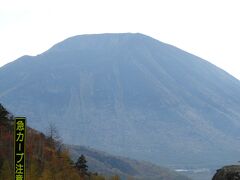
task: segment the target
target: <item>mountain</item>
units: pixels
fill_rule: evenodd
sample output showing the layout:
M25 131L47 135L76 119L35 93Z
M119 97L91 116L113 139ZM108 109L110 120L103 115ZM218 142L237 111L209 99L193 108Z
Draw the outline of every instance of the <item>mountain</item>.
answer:
M57 44L42 54L35 56L24 56L0 68L0 100L9 110L17 115L24 115L28 117L28 121L31 126L44 132L49 122L55 123L65 142L69 144L80 144L115 154L153 162L161 165L176 166L180 165L191 166L200 166L220 164L240 160L240 82L229 74L210 63L196 56L142 34L122 33L124 34L108 34L82 35L69 38Z
M86 157L88 167L91 172L97 172L101 174L112 176L117 174L123 179L127 179L146 180L157 180L161 179L176 180L188 180L189 178L180 174L165 168L157 166L153 164L146 162L134 160L127 158L118 156L114 156L107 153L86 147L82 146L70 145L66 145L73 159L76 161L78 157L82 154Z

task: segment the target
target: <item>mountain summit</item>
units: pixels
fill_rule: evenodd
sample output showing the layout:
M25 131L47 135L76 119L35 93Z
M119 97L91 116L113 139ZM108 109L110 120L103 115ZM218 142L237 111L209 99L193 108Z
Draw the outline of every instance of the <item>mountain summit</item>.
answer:
M24 56L11 63L0 68L0 101L10 110L18 115L27 115L29 124L40 130L44 130L49 122L55 123L66 143L80 144L117 154L154 162L160 164L211 164L230 161L239 159L240 153L239 131L240 125L240 82L224 71L204 60L170 45L161 42L145 35L127 33L123 34L111 34L81 35L64 40L38 56Z

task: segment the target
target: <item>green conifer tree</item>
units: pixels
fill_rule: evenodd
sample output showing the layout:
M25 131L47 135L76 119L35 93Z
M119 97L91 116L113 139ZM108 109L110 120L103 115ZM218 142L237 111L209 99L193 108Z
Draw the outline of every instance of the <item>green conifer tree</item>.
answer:
M76 169L79 171L80 175L84 177L84 176L88 176L88 168L86 159L84 155L81 155L78 159L76 163L75 164Z

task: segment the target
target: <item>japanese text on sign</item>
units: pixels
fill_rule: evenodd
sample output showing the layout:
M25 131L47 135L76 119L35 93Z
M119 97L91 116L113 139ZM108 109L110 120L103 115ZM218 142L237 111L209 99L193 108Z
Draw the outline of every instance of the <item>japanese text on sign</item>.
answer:
M15 118L15 135L14 133L15 139L15 150L14 154L15 160L15 180L25 180L25 151L26 133L26 118L22 117L19 117Z

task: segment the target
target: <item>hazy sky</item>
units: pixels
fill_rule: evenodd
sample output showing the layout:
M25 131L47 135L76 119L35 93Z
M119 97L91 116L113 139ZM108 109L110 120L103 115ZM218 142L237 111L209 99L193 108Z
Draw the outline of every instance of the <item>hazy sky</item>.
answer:
M240 0L38 0L0 0L0 66L14 60L23 55L36 55L41 53L49 48L56 43L69 37L75 35L83 34L115 32L139 32L153 37L159 40L176 46L182 49L199 56L215 64L240 79L240 44Z

